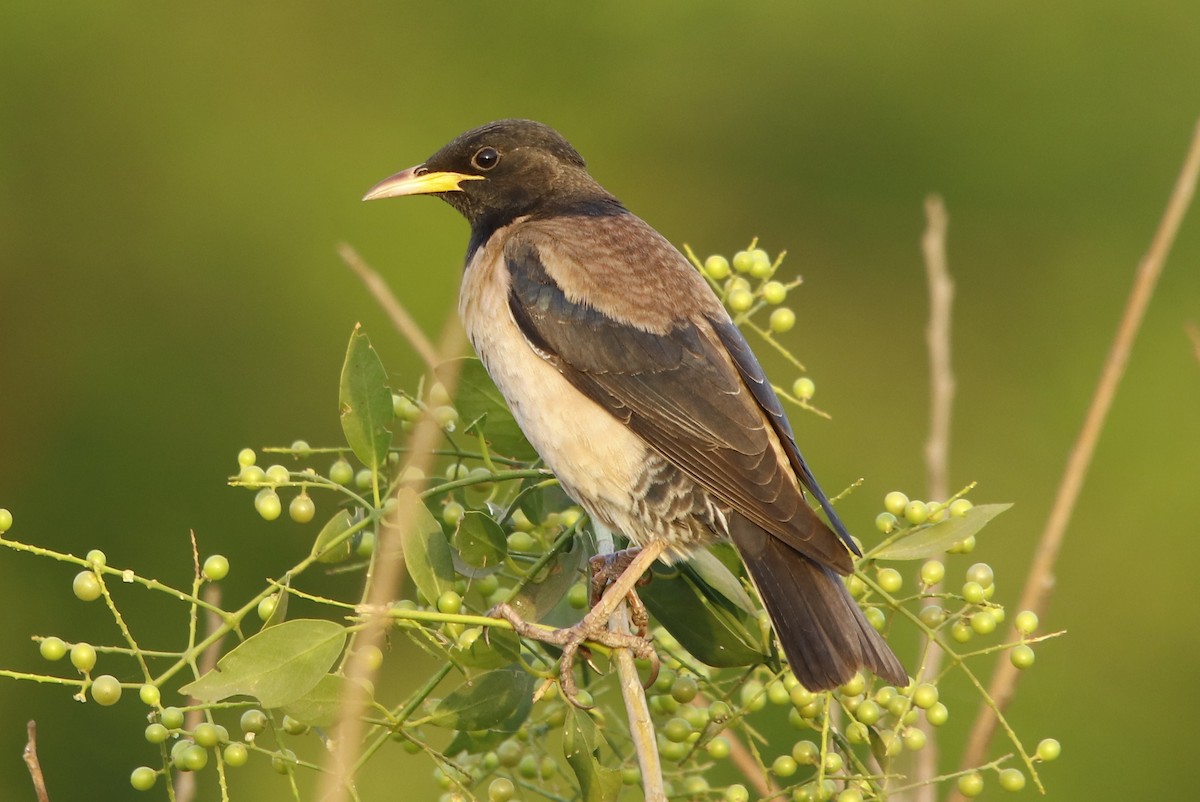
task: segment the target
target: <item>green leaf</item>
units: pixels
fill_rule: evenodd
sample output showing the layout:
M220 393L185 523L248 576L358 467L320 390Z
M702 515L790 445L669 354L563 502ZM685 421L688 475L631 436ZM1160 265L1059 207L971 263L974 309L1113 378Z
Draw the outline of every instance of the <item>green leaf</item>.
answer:
M277 708L299 699L314 689L331 668L344 647L347 630L335 621L298 619L264 629L240 644L219 660L215 668L193 682L183 687L180 691L204 702L215 702L237 695L254 696L265 708Z
M294 701L282 706L281 712L307 725L315 727L329 727L335 723L342 698L347 691L348 680L344 677L333 674L326 674L310 691ZM365 691L370 686L363 685Z
M549 561L540 574L525 586L520 593L509 599L507 603L514 609L521 618L530 621L539 621L559 603L579 577L579 571L584 551L582 538L576 536L568 550Z
M351 337L342 371L339 392L339 403L342 427L348 445L361 462L372 469L376 469L385 462L393 435L388 428L394 416L391 390L387 384L384 366L365 333L361 331L361 324L357 324Z
M496 566L507 556L507 543L505 533L499 524L489 515L481 511L472 510L465 512L453 537L453 544L462 558L468 565L478 568Z
M622 783L619 771L603 766L599 759L595 724L586 713L572 706L568 706L568 713L563 735L563 752L579 783L583 802L615 802L618 798Z
M396 496L398 506L394 514L394 519L406 522L407 526L400 534L401 546L407 568L421 594L430 602L435 602L444 591L452 589L455 578L452 552L440 525L415 492L403 487Z
M486 637L482 636L474 640L465 652L461 651L456 653L457 659L467 666L479 669L487 669L510 665L520 661L521 645L519 636L514 631L495 628L491 628Z
M686 649L703 662L714 667L744 666L765 662L770 656L769 644L764 643L754 606L736 578L715 556L700 557L701 552L694 559L671 566L655 564L653 581L639 590L639 595L649 610Z
M869 557L880 560L913 560L934 557L944 552L955 544L975 534L995 517L1010 508L1012 503L973 506L962 517L950 517L939 523L918 528L913 532L876 551L869 553Z
M501 669L483 673L469 679L440 701L428 721L430 725L461 730L477 730L500 728L502 724L512 732L524 721L532 707L532 696L535 680L533 676L519 669Z
M527 461L536 459L537 455L521 431L501 394L477 358L463 358L445 363L437 368L438 375L446 382L456 369L458 373L458 388L455 401L461 420L476 423L494 452L507 457Z
M337 512L326 524L318 535L316 539L311 553L316 556L319 562L326 563L337 563L348 559L351 554L351 537L345 537L333 547L329 545L343 535L355 523L349 510L343 509Z
M282 586L276 593L276 602L275 609L267 620L263 623L262 630L278 626L287 620L287 615L291 594L287 592L290 587L290 574L285 574L283 581L279 584Z

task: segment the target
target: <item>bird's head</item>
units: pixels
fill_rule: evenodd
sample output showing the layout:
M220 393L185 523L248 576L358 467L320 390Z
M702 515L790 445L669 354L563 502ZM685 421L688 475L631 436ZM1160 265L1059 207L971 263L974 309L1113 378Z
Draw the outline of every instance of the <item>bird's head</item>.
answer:
M430 194L442 198L464 215L473 227L498 227L520 216L559 209L572 203L614 200L587 173L584 160L564 138L548 126L529 120L509 119L491 123L460 135L435 153L425 162L385 179L370 189L363 200L423 194Z

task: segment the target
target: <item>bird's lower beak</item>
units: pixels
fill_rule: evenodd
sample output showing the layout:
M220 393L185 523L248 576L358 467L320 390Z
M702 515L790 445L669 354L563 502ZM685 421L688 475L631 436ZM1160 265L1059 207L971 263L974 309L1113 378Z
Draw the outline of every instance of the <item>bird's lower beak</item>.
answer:
M423 165L418 165L386 178L371 188L362 199L363 201L392 197L461 191L460 182L468 180L480 180L483 176L449 172L430 171Z

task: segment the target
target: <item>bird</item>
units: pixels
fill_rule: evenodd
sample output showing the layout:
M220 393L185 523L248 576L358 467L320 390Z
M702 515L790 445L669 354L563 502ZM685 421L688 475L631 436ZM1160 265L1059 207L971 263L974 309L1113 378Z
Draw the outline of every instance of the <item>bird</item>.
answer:
M714 542L731 540L763 602L791 671L813 692L843 685L864 668L900 687L909 683L904 667L855 602L842 579L861 554L804 459L778 397L749 345L712 289L684 255L594 179L577 150L553 128L534 120L504 119L464 132L419 164L373 185L363 200L430 194L447 202L469 222L470 232L459 298L459 314L470 341L528 440L567 492L597 523L636 544L617 577L580 623L548 637L527 624L516 631L565 646L560 664L564 690L574 690L569 661L585 638L628 647L648 657L645 641L634 634L605 635L605 622L656 558L673 563ZM830 523L809 505L811 495Z

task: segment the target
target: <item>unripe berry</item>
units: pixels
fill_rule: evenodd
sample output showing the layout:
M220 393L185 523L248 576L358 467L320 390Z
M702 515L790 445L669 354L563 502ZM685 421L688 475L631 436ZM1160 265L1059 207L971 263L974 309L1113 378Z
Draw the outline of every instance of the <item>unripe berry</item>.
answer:
M970 624L972 629L978 634L983 635L988 635L995 631L997 624L994 616L989 610L982 610L972 615Z
M902 736L904 747L910 751L919 751L925 747L927 741L927 737L924 731L917 727L909 727L904 732Z
M961 644L966 643L971 640L973 634L973 630L969 622L960 619L951 624L951 635L952 639Z
M748 789L744 785L738 784L734 784L727 787L723 795L724 802L749 802L750 796Z
M812 379L805 377L799 377L793 384L792 392L799 399L803 401L809 401L815 394L815 384Z
M750 251L743 250L735 253L732 262L733 269L740 273L746 273L750 271L754 262L754 258Z
M794 311L787 307L781 307L772 311L769 317L769 327L772 332L779 333L785 333L794 328L796 321L796 315Z
M768 303L776 306L785 300L787 293L787 288L783 283L776 281L769 281L764 284L761 291L764 300Z
M289 715L285 715L281 725L283 730L289 735L298 736L306 734L309 730L308 725L303 722L293 718Z
M329 471L329 476L330 480L340 485L345 486L349 485L353 480L354 474L353 468L349 462L343 458L338 458L332 465Z
M885 495L884 502L884 509L889 512L894 516L900 516L904 514L909 502L909 498L903 493L899 491L891 491Z
M111 675L101 675L93 680L91 691L92 698L99 704L103 706L111 706L118 702L122 694L122 689L118 680Z
M297 760L295 753L288 749L284 749L272 755L272 767L275 772L282 775L290 774L294 770Z
M964 517L968 511L973 508L973 504L967 499L963 498L959 498L950 503L948 510L950 517Z
M290 474L288 470L285 466L278 464L273 464L267 468L265 472L266 480L272 484L280 484L287 483L290 478Z
M973 772L960 776L957 781L957 787L959 792L966 797L977 797L984 791L984 784L983 777L977 772Z
M923 564L920 570L921 581L926 586L931 586L941 582L945 575L945 564L938 560L930 560Z
M240 470L237 478L239 482L251 487L258 486L266 482L266 475L262 468L252 464L252 465L243 466Z
M839 692L845 696L851 697L860 695L865 691L866 685L865 679L861 672L856 672L854 676L839 688Z
M161 723L156 722L150 724L145 728L144 735L145 740L150 743L155 745L163 743L169 738L170 734L169 730Z
M437 600L437 608L441 613L454 615L460 613L462 606L462 599L460 595L452 590L447 590L441 594Z
M864 724L869 726L874 724L879 720L882 715L882 711L879 705L875 701L868 699L859 704L854 714L857 719Z
M219 554L208 556L203 564L202 573L205 579L212 581L219 581L225 578L228 574L230 566L228 558Z
M262 710L256 709L251 709L244 712L240 718L239 725L243 733L252 734L257 734L265 731L268 725L268 719L266 715Z
M731 752L731 746L729 741L723 737L716 737L705 743L705 750L708 755L714 759L720 760L728 757Z
M282 511L282 502L274 489L268 487L259 491L255 499L255 508L262 518L268 521L272 521L278 518Z
M153 768L146 766L141 766L134 769L130 777L131 786L136 790L143 791L147 791L152 789L156 783L158 774Z
M257 616L264 622L269 620L274 613L277 607L279 599L276 593L266 597L260 601L257 607Z
M1031 634L1038 628L1039 620L1037 614L1032 611L1026 610L1017 615L1015 621L1015 626L1018 632L1025 636Z
M730 264L726 257L719 255L712 255L705 260L704 267L705 273L712 279L716 281L722 281L730 275Z
M246 745L240 742L232 742L225 746L223 753L223 759L226 765L235 768L243 766L248 762L249 753Z
M216 726L208 722L204 722L196 726L192 736L196 743L202 747L209 748L216 746L219 742L219 733Z
M756 248L750 252L752 263L749 271L752 276L760 279L769 277L773 272L773 265L769 256L765 250Z
M911 500L906 506L904 510L904 518L911 524L915 526L923 524L928 520L929 514L928 506L923 501L917 500Z
M2 534L12 527L13 519L11 512L5 508L0 508L0 534Z
M946 619L946 611L937 604L924 606L919 614L920 621L930 628L936 628L942 625Z
M772 765L772 769L773 773L780 777L787 778L795 774L798 769L797 761L789 755L781 755L775 759Z
M836 802L863 802L864 798L862 793L863 792L856 788L846 788L840 792L836 798Z
M67 653L66 643L56 636L52 636L44 639L39 645L39 651L42 657L49 661L57 661L62 659Z
M459 413L454 407L447 405L442 405L434 408L432 412L433 417L441 429L447 432L453 432L455 429L459 420Z
M968 581L962 586L962 595L965 601L970 604L980 604L985 600L984 589L978 582Z
M240 467L247 467L255 464L256 460L256 455L253 449L247 448L242 448L237 455L237 460Z
M948 708L942 702L937 702L926 711L926 720L933 726L941 726L948 721L949 713Z
M739 313L744 312L750 309L754 301L753 294L748 290L740 288L735 288L729 292L726 301L729 308L733 311Z
M878 514L875 519L875 525L877 530L884 535L890 534L895 528L898 522L894 514L885 511Z
M1036 754L1037 758L1045 762L1053 761L1059 757L1061 753L1061 744L1056 739L1048 738L1043 740L1037 745Z
M966 554L971 553L974 549L976 544L976 540L974 535L967 538L952 545L947 551L949 554Z
M877 581L881 589L885 592L891 594L897 593L901 589L903 580L901 574L896 569L890 568L883 568L878 570L877 575Z
M1025 787L1026 781L1026 777L1019 769L1013 768L1008 768L1000 771L998 779L1000 786L1005 790L1012 792L1016 792L1020 791Z
M886 626L886 617L883 611L877 607L870 607L864 610L864 615L871 626L879 632Z
M499 777L491 781L488 787L488 796L489 802L507 802L512 799L515 792L515 788L514 784L510 779L503 777Z
M698 694L699 690L698 683L693 677L685 675L679 675L671 686L670 693L673 698L682 704L690 703Z
M94 647L87 643L77 643L70 649L70 659L73 666L81 672L88 673L95 666L97 657Z
M306 493L302 492L301 494L293 498L289 505L289 515L293 521L300 523L308 523L315 517L315 505L311 498Z
M93 571L89 570L85 570L78 573L74 578L72 585L72 589L75 596L82 601L93 601L99 598L102 594L102 588L99 580Z
M176 707L167 707L162 710L159 715L160 722L169 730L175 730L181 728L184 724L185 719L183 711Z
M966 571L966 580L977 582L983 589L992 586L994 582L994 573L992 568L987 563L975 563Z
M139 691L139 697L143 704L152 707L156 707L159 703L161 699L161 693L159 688L152 684L147 683L142 685Z
M1028 644L1020 644L1012 649L1010 656L1010 660L1013 666L1022 670L1029 668L1035 663L1035 652Z

